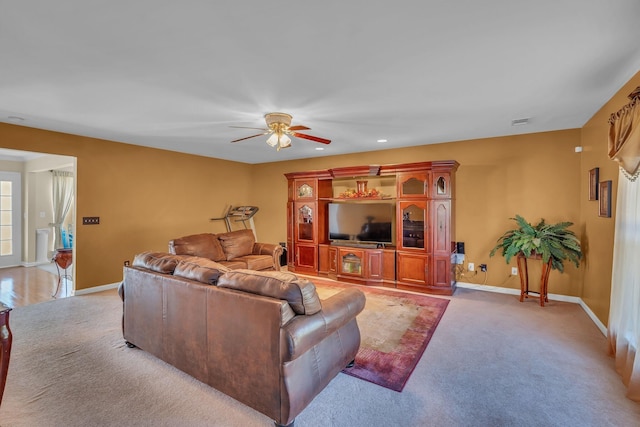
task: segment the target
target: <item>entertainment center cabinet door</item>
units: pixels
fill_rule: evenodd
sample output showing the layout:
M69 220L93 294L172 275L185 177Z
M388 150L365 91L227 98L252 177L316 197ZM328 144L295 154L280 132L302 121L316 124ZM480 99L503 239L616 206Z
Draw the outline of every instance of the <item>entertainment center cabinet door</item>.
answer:
M414 200L410 201L402 201L398 202L396 222L397 233L396 238L396 242L398 250L406 250L427 253L430 248L430 241L428 233L428 215L427 202L422 200Z
M339 275L344 276L360 278L363 278L366 270L365 263L366 265L365 256L365 250L350 248L338 248L338 267Z
M437 199L432 202L433 226L433 274L432 283L434 288L433 291L437 293L452 293L452 288L455 284L452 282L451 269L451 255L453 248L453 235L451 219L451 200L446 199Z
M433 199L437 199L442 198L449 199L453 197L452 191L453 189L452 184L452 177L450 172L446 171L442 171L434 170L432 177L433 184L431 194Z
M306 200L310 200L312 201L317 199L317 179L295 179L293 189L293 199L297 201Z
M426 172L413 172L397 173L397 197L400 199L418 198L423 199L428 196L429 182L429 174Z
M295 202L294 219L294 249L295 253L294 266L294 271L316 274L318 266L318 243L317 239L318 231L318 214L316 202Z
M327 275L330 277L335 279L337 272L337 248L326 244L319 244L318 247L319 258L318 269L319 274Z
M409 287L416 287L423 289L431 284L431 275L429 269L430 260L428 255L413 253L397 252L397 282L398 288Z
M316 274L318 270L317 267L318 254L317 249L317 245L313 244L301 244L299 243L295 245L296 254L295 265L295 271Z
M383 277L383 255L382 250L366 250L366 278L376 281L382 281Z

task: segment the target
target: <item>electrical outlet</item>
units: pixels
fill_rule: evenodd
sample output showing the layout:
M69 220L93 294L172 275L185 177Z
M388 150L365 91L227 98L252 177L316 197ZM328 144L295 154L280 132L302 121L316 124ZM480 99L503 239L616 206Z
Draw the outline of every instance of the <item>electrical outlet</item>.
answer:
M487 270L487 265L485 264L480 264L479 266L481 271L484 272L488 271Z
M518 275L518 268L516 267L512 267L511 271L511 275Z
M475 271L475 267L474 263L468 263L468 271Z

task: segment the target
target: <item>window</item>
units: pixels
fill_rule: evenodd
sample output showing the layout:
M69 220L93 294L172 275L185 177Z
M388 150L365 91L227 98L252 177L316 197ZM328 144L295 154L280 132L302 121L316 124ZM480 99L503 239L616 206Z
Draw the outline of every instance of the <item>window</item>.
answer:
M0 181L0 256L7 256L12 255L14 251L13 244L13 222L14 224L12 199L13 195L12 190L12 181Z

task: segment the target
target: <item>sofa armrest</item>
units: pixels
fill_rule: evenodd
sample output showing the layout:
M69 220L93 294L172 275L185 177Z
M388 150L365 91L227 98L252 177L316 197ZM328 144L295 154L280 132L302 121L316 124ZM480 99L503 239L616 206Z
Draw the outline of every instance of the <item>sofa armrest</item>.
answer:
M297 316L283 328L283 341L282 356L283 362L294 360L327 337L354 319L364 308L366 300L364 293L358 289L348 288L322 301L322 310L316 314L308 316L302 315Z
M278 244L262 243L255 242L253 246L252 255L271 255L273 258L273 265L275 271L280 271L280 258L283 252L283 247Z

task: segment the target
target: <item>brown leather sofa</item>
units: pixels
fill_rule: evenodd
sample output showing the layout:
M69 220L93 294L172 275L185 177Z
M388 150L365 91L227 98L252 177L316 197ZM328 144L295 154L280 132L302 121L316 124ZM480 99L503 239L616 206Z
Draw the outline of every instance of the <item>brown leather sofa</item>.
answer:
M220 234L206 233L186 236L171 240L169 244L169 253L180 255L189 255L207 258L220 263L231 269L271 270L280 271L280 257L284 251L280 245L265 243L256 243L252 229L243 229Z
M356 320L365 303L364 293L355 289L347 289L325 300L320 300L312 282L290 273L269 271L231 270L209 259L158 253L145 253L136 256L132 265L124 267L124 279L119 290L124 304L123 335L130 347L138 347L273 419L278 426L293 425L294 419L342 369L353 361L360 345L360 333Z

